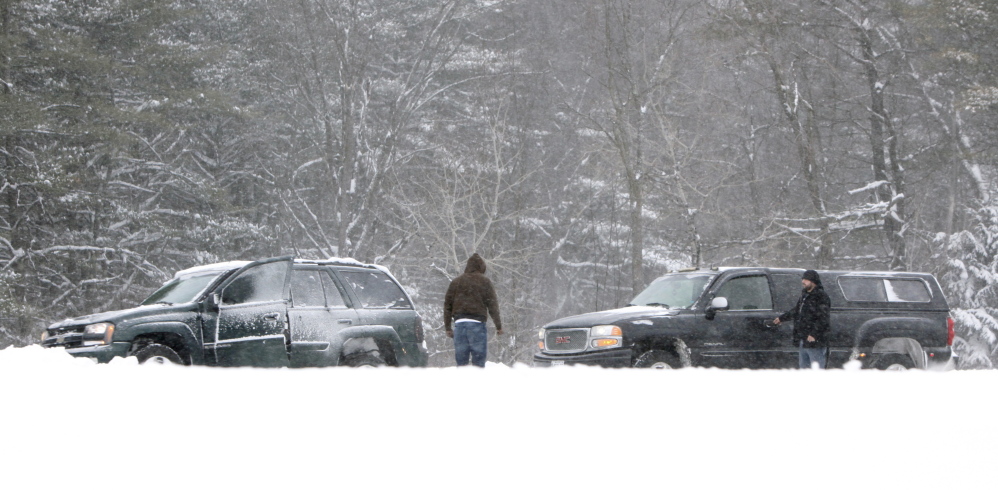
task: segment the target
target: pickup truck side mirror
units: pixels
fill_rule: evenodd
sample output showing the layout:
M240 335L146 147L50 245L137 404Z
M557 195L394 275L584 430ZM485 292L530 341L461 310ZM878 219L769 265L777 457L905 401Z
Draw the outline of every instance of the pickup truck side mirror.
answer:
M729 309L729 305L728 300L724 297L716 297L711 300L711 304L707 307L706 312L706 319L713 320L715 316L717 311L726 311Z

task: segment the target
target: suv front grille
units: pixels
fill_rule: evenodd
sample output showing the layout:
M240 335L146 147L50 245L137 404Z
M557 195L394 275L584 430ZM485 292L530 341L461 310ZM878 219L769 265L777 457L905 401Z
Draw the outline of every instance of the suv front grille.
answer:
M85 326L80 325L76 326L64 327L54 331L49 330L49 335L42 343L43 347L58 347L73 348L82 346Z
M580 352L585 350L588 343L589 329L547 329L545 337L545 342L544 346L546 351L559 353Z

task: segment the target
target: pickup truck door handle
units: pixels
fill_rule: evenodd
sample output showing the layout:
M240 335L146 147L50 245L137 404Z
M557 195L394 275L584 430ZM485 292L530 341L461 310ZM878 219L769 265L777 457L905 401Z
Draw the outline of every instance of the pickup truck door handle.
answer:
M352 324L352 320L346 319L342 319L337 321L338 324L348 324L346 325Z
M277 321L280 317L279 313L275 312L271 313L264 316L263 319L269 321Z

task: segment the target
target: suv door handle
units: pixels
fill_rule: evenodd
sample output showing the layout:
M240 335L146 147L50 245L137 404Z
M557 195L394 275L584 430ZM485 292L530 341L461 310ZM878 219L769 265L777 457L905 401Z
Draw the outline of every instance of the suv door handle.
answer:
M269 321L278 321L280 314L275 312L276 313L271 313L264 316L263 319Z
M346 319L342 319L337 321L338 324L348 324L346 325L352 324L352 320Z

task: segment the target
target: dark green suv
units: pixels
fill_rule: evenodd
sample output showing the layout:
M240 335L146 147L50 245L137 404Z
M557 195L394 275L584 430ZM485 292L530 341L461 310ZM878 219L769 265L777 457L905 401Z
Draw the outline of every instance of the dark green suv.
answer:
M229 262L196 267L178 272L139 306L128 310L100 313L55 323L47 328L42 343L45 347L63 347L72 355L107 362L116 357L135 356L139 362L170 362L189 365L279 367L362 366L425 366L427 359L421 319L405 291L386 269L349 260L333 259L323 261L295 260L289 256L249 262Z

